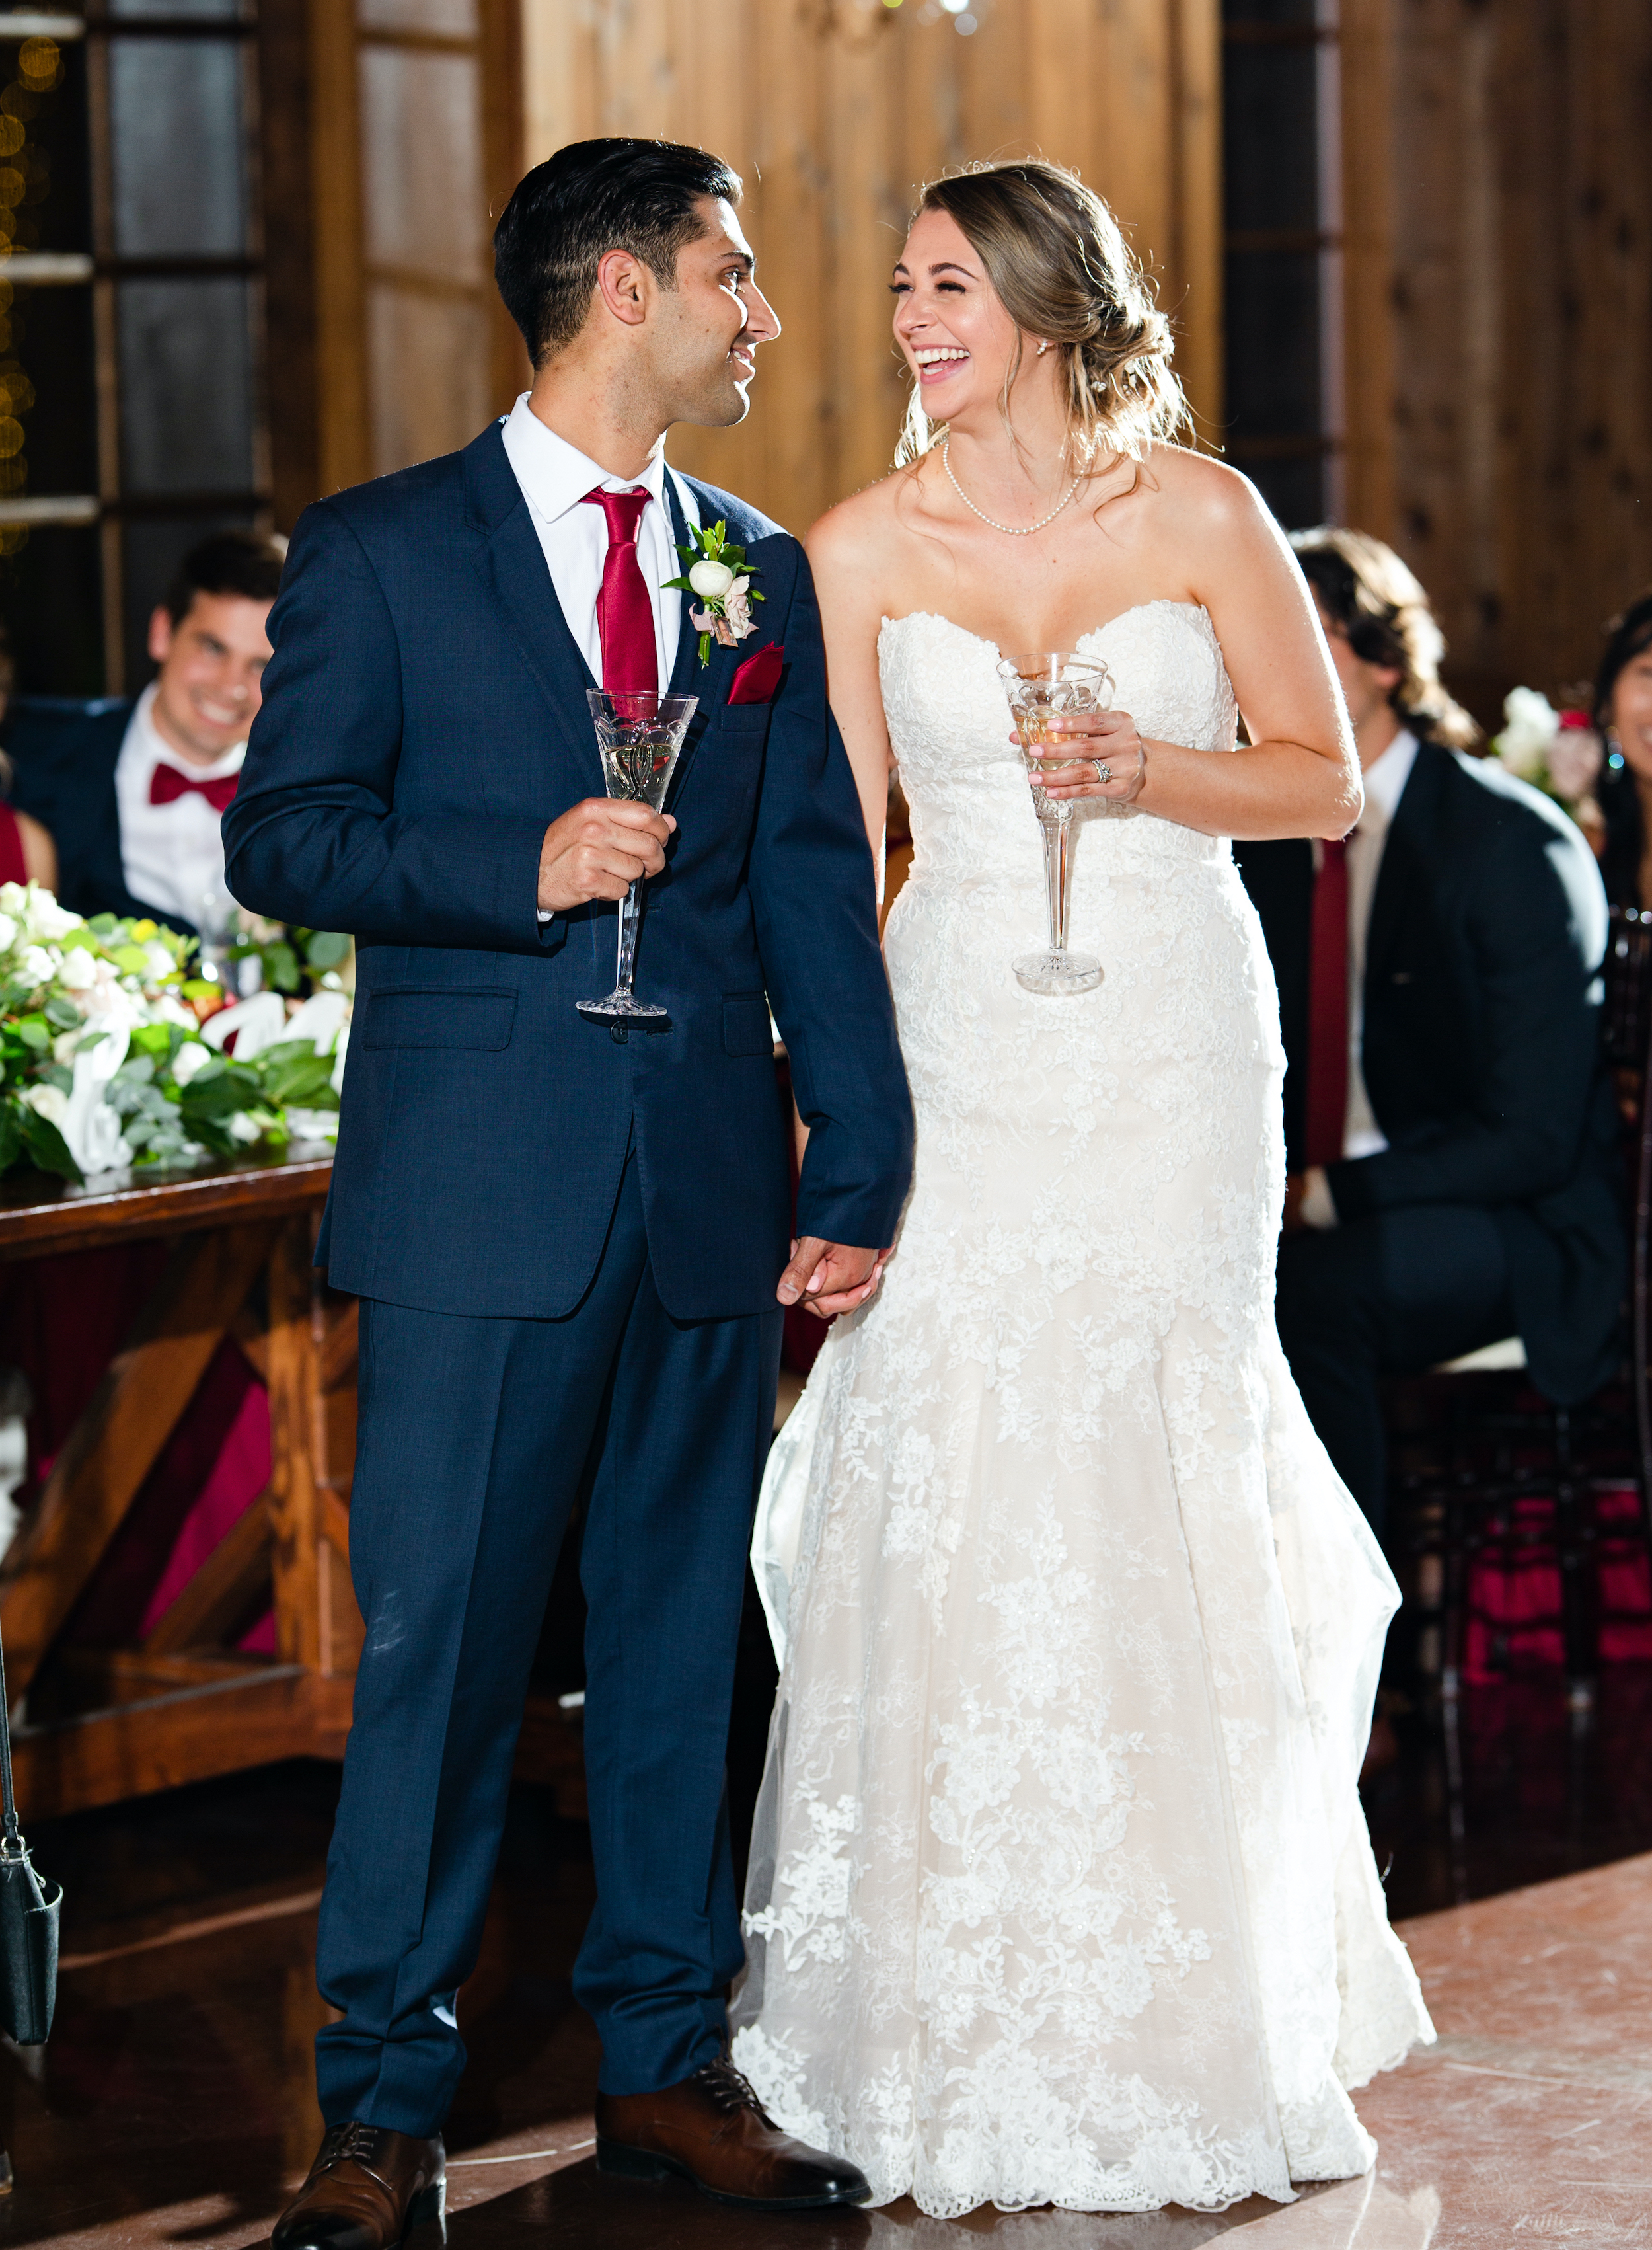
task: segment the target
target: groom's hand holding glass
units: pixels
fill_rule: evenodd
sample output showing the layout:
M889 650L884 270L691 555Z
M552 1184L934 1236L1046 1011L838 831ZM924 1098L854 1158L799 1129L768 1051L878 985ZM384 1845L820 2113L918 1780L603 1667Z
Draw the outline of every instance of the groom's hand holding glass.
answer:
M542 914L568 911L592 900L623 900L633 880L658 873L664 866L664 847L678 825L673 816L653 811L645 803L602 797L582 800L549 825L544 837L539 869L537 902Z

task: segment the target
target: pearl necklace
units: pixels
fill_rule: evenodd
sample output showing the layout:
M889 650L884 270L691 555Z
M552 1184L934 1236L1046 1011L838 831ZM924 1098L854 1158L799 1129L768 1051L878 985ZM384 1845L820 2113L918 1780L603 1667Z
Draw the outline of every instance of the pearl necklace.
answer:
M1026 527L1009 527L998 522L981 511L964 491L949 465L949 438L943 439L941 450L944 469L959 497L976 517L995 530L1011 536L1029 536L1043 529L1064 510L1084 480L1082 475L1076 476L1065 494L1046 515L1033 525Z

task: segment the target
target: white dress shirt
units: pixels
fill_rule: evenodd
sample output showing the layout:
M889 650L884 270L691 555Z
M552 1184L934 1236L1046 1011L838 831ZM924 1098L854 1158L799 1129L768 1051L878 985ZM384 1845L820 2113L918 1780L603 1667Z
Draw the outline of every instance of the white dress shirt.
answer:
M237 742L209 766L186 760L163 741L152 716L157 687L153 682L141 695L127 726L114 771L123 875L129 892L141 901L198 928L213 918L203 903L208 898L221 900L220 912L227 908L220 812L197 790L190 790L163 806L150 803L151 780L157 764L169 764L193 783L238 775L245 755L246 742Z
M1369 924L1388 829L1415 763L1419 743L1412 733L1403 728L1363 773L1365 804L1359 824L1348 839L1346 856L1348 928L1348 1027L1350 1045L1346 1122L1342 1153L1346 1160L1380 1153L1388 1145L1375 1120L1362 1071L1363 1007ZM1301 1214L1309 1225L1325 1228L1338 1223L1334 1204L1324 1170L1313 1167L1306 1176ZM1316 845L1316 864L1323 856Z
M602 650L595 611L609 547L606 512L585 500L594 489L624 492L647 488L652 499L640 518L637 543L638 562L653 606L660 692L667 690L678 652L683 612L683 593L665 587L665 581L685 573L677 547L664 481L669 474L689 525L699 524L693 493L668 469L662 449L655 452L641 477L630 480L612 475L577 451L533 414L524 393L502 424L506 457L524 493L564 617L597 685L602 684Z

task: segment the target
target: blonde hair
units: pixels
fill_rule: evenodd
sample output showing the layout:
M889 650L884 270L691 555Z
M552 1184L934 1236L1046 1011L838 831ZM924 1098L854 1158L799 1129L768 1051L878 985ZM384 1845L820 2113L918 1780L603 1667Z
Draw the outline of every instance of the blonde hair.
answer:
M1067 169L1041 160L978 165L926 184L912 217L940 210L953 218L982 262L988 279L1019 332L1001 396L1001 412L1010 428L1009 397L1024 358L1023 335L1034 335L1060 351L1066 392L1069 463L1075 472L1091 470L1104 452L1138 460L1150 440L1173 436L1188 417L1186 400L1170 363L1174 349L1171 329L1106 204ZM895 462L900 467L918 461L943 435L944 425L932 424L914 384Z
M1290 535L1298 561L1327 613L1343 630L1354 653L1363 660L1400 673L1388 700L1396 714L1449 747L1472 750L1481 739L1481 729L1442 684L1438 671L1447 646L1421 583L1392 549L1371 535L1349 528L1323 526Z

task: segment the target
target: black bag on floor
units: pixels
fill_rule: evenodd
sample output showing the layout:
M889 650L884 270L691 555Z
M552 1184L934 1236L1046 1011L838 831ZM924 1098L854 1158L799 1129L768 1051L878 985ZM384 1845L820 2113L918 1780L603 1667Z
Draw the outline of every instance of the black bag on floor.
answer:
M51 2028L56 1997L61 1886L37 1874L18 1826L13 1792L9 1711L6 1704L3 1656L0 1653L0 1805L3 1825L0 1831L0 2026L20 2046L44 2045Z

